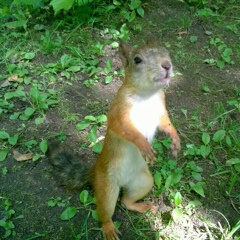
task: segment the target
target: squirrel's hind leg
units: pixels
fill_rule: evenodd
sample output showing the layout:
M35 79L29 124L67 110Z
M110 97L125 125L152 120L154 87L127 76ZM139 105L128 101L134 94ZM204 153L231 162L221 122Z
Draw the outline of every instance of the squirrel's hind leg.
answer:
M150 210L154 213L156 213L158 209L159 208L153 204L155 203L147 202L143 202L137 203L137 201L141 199L148 194L148 193L151 189L153 185L153 178L150 172L149 171L147 166L140 171L137 175L132 177L132 181L126 185L123 189L124 192L121 201L122 206L129 210L136 211L141 213L145 213L146 211Z
M120 233L114 225L113 220L112 222L112 217L114 213L117 200L119 195L120 187L115 183L110 181L106 175L102 174L98 171L95 175L94 183L95 193L97 204L97 212L100 219L102 223L102 228L104 239L111 240L119 240L118 234L120 234Z

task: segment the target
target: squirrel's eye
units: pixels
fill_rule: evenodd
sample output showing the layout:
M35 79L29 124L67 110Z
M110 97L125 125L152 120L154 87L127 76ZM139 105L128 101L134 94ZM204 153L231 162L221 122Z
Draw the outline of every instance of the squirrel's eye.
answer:
M138 64L142 62L142 59L139 57L135 57L134 60L135 64Z

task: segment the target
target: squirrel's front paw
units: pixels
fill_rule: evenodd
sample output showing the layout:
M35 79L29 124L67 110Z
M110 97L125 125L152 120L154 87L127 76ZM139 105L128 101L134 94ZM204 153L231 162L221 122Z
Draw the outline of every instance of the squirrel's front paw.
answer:
M136 142L135 144L136 144L142 155L145 160L152 165L156 160L156 156L155 158L156 152L147 140L148 139L143 138L139 138Z
M147 150L147 151L142 152L142 154L146 161L151 165L153 165L156 160L156 152L153 148L153 147L149 145L148 149Z
M172 143L171 148L172 154L176 159L177 157L178 152L181 150L180 140L178 136L172 139Z

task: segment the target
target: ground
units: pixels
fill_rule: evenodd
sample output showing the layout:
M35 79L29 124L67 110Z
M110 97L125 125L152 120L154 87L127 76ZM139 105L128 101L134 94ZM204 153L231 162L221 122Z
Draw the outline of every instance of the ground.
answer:
M197 16L195 6L191 7L182 1L158 1L148 1L143 4L145 15L143 19L139 16L131 23L127 23L130 33L130 44L141 45L153 40L158 42L169 50L174 66L175 75L166 91L166 103L171 118L181 138L182 150L178 158L178 166L183 169L191 160L203 169L201 176L205 184L204 188L205 198L186 188L189 179L183 177L179 187L166 189L160 196L156 186L145 200L151 199L161 207L156 217L150 214L143 215L126 211L118 203L113 220L120 223L121 239L232 239L222 237L221 226L229 232L228 223L232 229L240 218L240 204L239 200L240 184L239 170L225 163L231 159L239 159L240 155L240 116L239 112L240 82L240 51L239 44L240 34L238 30L240 22L239 15L240 4L231 0L226 5L219 1L215 4L210 4L212 10L218 16ZM12 232L6 239L102 239L101 224L92 217L92 212L95 208L95 204L85 205L78 199L81 191L71 192L58 184L58 179L53 178L53 171L47 159L38 147L40 142L60 135L65 141L80 156L80 160L92 166L99 155L89 147L88 130L80 131L75 127L88 115L96 116L106 114L110 103L124 79L121 75L113 76L113 81L109 84L103 83L107 73L99 72L100 81L88 89L83 83L90 77L81 70L71 73L74 77L68 78L60 71L53 75L58 80L46 85L58 93L58 103L44 111L45 117L44 123L36 125L34 116L25 122L19 119L10 120L12 113L21 112L32 105L25 99L13 99L14 106L12 111L2 112L0 116L0 130L6 132L11 136L18 133L19 137L17 145L12 145L2 138L2 149L9 148L8 156L0 164L2 170L0 194L0 220L13 222L16 235ZM66 25L53 33L60 36L63 41L60 45L70 44L76 48L83 49L94 41L104 42L110 39L109 44L104 45L103 54L96 56L100 61L98 66L104 68L108 59L113 62L113 70L120 71L122 67L116 49L110 43L116 41L111 34L107 34L103 26L89 30L88 35L84 36L80 27L73 30ZM53 74L46 64L59 62L63 54L71 54L71 49L62 47L60 52L47 54L39 49L41 38L46 33L33 31L31 24L25 42L18 42L18 36L10 43L2 40L1 44L20 52L26 43L29 52L36 52L36 57L26 67L36 86L44 77L47 71ZM9 64L23 62L27 59L13 59L15 55L10 60L1 58L0 69L1 98L8 91L14 91L17 83L9 80L10 75ZM180 209L184 209L184 217L177 223L171 220L171 212L175 207L171 195L177 191L181 192L183 199ZM202 133L208 133L211 137L211 150L209 154L190 153L190 146L203 146ZM42 155L38 160L18 162L12 154L15 149L21 154L33 153ZM64 221L60 219L60 215L69 206L76 206L78 213L72 219ZM193 199L202 202L200 206L188 213L184 207ZM225 130L226 136L223 141L214 141L213 135L219 130ZM98 131L98 136L104 135L106 130L102 125ZM162 168L159 163L150 170L154 173ZM13 208L15 212L8 220L6 212ZM50 199L55 199L57 203L54 207L49 206ZM126 21L120 20L116 28L119 29ZM225 58L220 57L228 52L228 48L233 52ZM0 227L0 235L4 236L6 228ZM93 196L92 188L87 186L86 190ZM29 140L35 140L36 144L29 145ZM26 84L25 91L29 91L30 85ZM226 144L228 135L232 143ZM164 158L170 156L165 149ZM157 139L163 139L163 135L157 135ZM53 31L50 25L45 30ZM8 86L2 85L9 79ZM87 37L93 38L89 44ZM231 106L229 100L236 101ZM7 209L8 201L12 205ZM216 227L209 224L210 220ZM143 30L137 30L139 25ZM71 33L72 38L67 36ZM240 235L236 234L235 239Z

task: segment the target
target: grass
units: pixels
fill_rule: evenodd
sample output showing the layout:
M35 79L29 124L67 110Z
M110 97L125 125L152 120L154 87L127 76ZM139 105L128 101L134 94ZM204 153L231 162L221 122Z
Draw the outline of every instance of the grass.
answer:
M155 182L155 186L151 194L144 200L152 200L161 206L159 212L155 217L149 213L142 215L130 212L118 206L113 220L122 232L124 239L165 239L239 239L239 233L240 135L239 113L240 109L239 68L239 29L240 20L237 14L240 7L236 0L225 5L220 1L216 1L215 5L202 1L185 1L189 4L179 3L179 9L163 4L160 9L157 1L147 5L131 0L127 4L120 1L110 5L103 1L94 3L95 11L91 12L88 5L73 8L65 13L60 11L56 16L47 3L45 10L26 5L17 9L6 2L0 4L1 33L0 38L0 165L3 187L0 192L0 233L4 238L29 239L65 239L70 236L74 239L93 239L101 236L100 227L91 190L84 189L79 193L70 193L53 183L45 156L48 146L47 140L54 135L61 141L66 141L84 156L89 164L94 163L101 148L102 138L105 134L106 112L124 74L116 56L118 37L139 44L149 38L150 32L170 50L175 66L175 76L172 85L167 91L167 103L175 125L179 132L182 143L182 151L178 160L173 160L169 153L170 141L159 136L154 142L154 146L158 153L157 164L151 169ZM37 215L29 213L23 205L26 201L30 208L40 213L44 228L39 225ZM25 236L21 229L35 225L34 233L29 230ZM83 10L88 15L79 15ZM36 192L36 189L42 189L43 193ZM36 198L40 193L42 201ZM19 154L12 154L17 150Z

